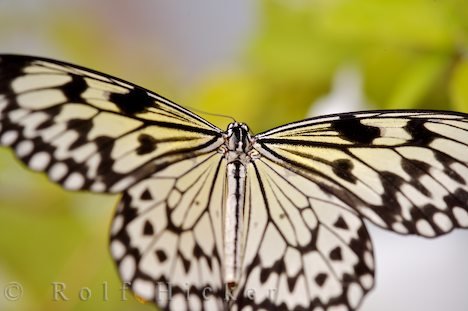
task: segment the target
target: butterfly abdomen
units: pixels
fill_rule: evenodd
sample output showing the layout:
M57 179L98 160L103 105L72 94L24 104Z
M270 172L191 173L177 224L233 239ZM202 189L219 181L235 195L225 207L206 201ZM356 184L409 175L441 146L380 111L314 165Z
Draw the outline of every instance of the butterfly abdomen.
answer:
M242 243L241 243L243 234L244 224L243 214L246 184L246 167L238 161L227 164L227 197L225 209L225 223L224 232L225 236L224 243L224 251L225 255L224 266L224 276L226 284L230 284L233 286L238 283L240 276L241 261L243 249Z

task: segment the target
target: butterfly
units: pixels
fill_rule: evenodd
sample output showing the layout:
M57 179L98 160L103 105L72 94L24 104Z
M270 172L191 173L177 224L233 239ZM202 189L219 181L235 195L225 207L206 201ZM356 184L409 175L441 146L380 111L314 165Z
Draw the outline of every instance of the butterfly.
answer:
M103 193L122 193L110 230L110 251L122 280L128 283L134 294L166 310L356 310L373 286L375 269L372 246L363 219L396 233L433 237L445 234L456 228L468 228L468 115L458 112L414 110L368 111L321 116L287 124L256 135L251 134L246 124L233 122L224 131L184 108L153 92L111 76L60 61L30 56L0 55L0 143L13 149L19 159L35 171L45 172L51 180L70 190L84 190Z

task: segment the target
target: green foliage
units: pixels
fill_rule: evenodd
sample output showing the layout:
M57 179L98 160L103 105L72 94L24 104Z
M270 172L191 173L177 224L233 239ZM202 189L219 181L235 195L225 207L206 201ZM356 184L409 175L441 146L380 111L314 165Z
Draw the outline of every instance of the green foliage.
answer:
M329 92L331 78L342 65L353 64L362 72L366 97L378 109L403 109L416 108L457 110L467 112L466 53L468 41L468 3L461 1L390 0L382 1L356 0L272 1L264 0L262 4L262 15L259 30L253 37L246 59L247 64L241 73L237 72L237 83L231 84L232 75L222 72L214 79L210 79L202 93L200 102L213 111L212 92L222 88L225 92L216 96L218 102L233 104L230 100L244 87L243 82L248 83L248 93L254 96L236 101L235 112L228 112L239 119L239 111L251 111L242 120L256 125L255 131L264 130L276 125L304 118L311 104L318 98Z
M463 111L468 111L468 59L465 59L459 63L454 69L454 73L452 77L451 76L450 87L451 99L453 100L453 104L456 110Z
M45 176L27 170L14 159L8 150L0 150L0 226L1 230L0 241L0 289L4 290L12 279L22 285L23 297L17 301L8 301L4 296L0 297L1 310L150 310L151 306L138 303L129 291L123 291L108 251L108 229L116 200L116 196L103 196L81 193L68 193L46 180ZM64 284L63 293L65 298L54 294L54 283ZM88 290L91 294L88 300L86 295Z

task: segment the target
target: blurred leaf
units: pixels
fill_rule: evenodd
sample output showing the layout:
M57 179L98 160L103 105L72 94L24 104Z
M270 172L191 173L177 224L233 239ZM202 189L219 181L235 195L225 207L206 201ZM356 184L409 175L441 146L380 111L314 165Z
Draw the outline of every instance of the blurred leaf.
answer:
M454 19L451 13L452 5L451 1L403 0L385 0L381 1L356 0L352 1L333 1L335 4L323 19L323 29L331 36L339 40L346 41L353 45L357 45L365 48L365 45L396 46L402 49L443 50L451 47L455 39L455 29L460 21Z
M258 103L262 101L263 94L262 87L254 77L243 72L224 72L220 74L215 74L210 78L206 79L202 85L197 86L195 93L195 104L203 111L214 113L220 113L220 106L223 106L223 113L228 116L234 118L238 121L253 124L257 115L262 112ZM202 112L197 112L205 118L218 125L223 130L232 119L224 119L217 116L211 116Z
M390 93L388 103L384 106L389 109L408 109L416 107L419 102L424 98L426 94L430 93L430 88L434 86L435 83L447 67L447 57L444 55L425 55L417 60L402 72L402 76L398 81L392 95Z
M450 82L450 92L451 98L453 102L454 108L458 111L468 113L468 60L466 58L459 62L454 71L454 73Z
M316 0L312 1L263 1L264 13L260 31L251 49L251 74L261 76L263 91L269 95L263 96L262 108L269 111L268 117L272 119L279 116L279 123L303 117L308 105L326 93L331 79L339 67L349 63L355 64L364 70L364 87L371 102L382 108L415 108L450 109L446 79L454 55L467 45L465 14L461 12L466 5L457 0L442 1L408 0L389 0L376 2L367 0L343 1ZM278 105L280 113L273 113Z

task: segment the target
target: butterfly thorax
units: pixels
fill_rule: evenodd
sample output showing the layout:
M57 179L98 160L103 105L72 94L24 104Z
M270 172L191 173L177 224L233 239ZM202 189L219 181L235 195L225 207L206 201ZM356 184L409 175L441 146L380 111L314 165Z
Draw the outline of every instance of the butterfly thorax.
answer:
M251 160L251 156L252 148L254 140L253 139L249 132L248 126L242 123L233 122L229 124L224 136L225 144L221 147L221 151L223 152L228 163L238 161L245 165Z

